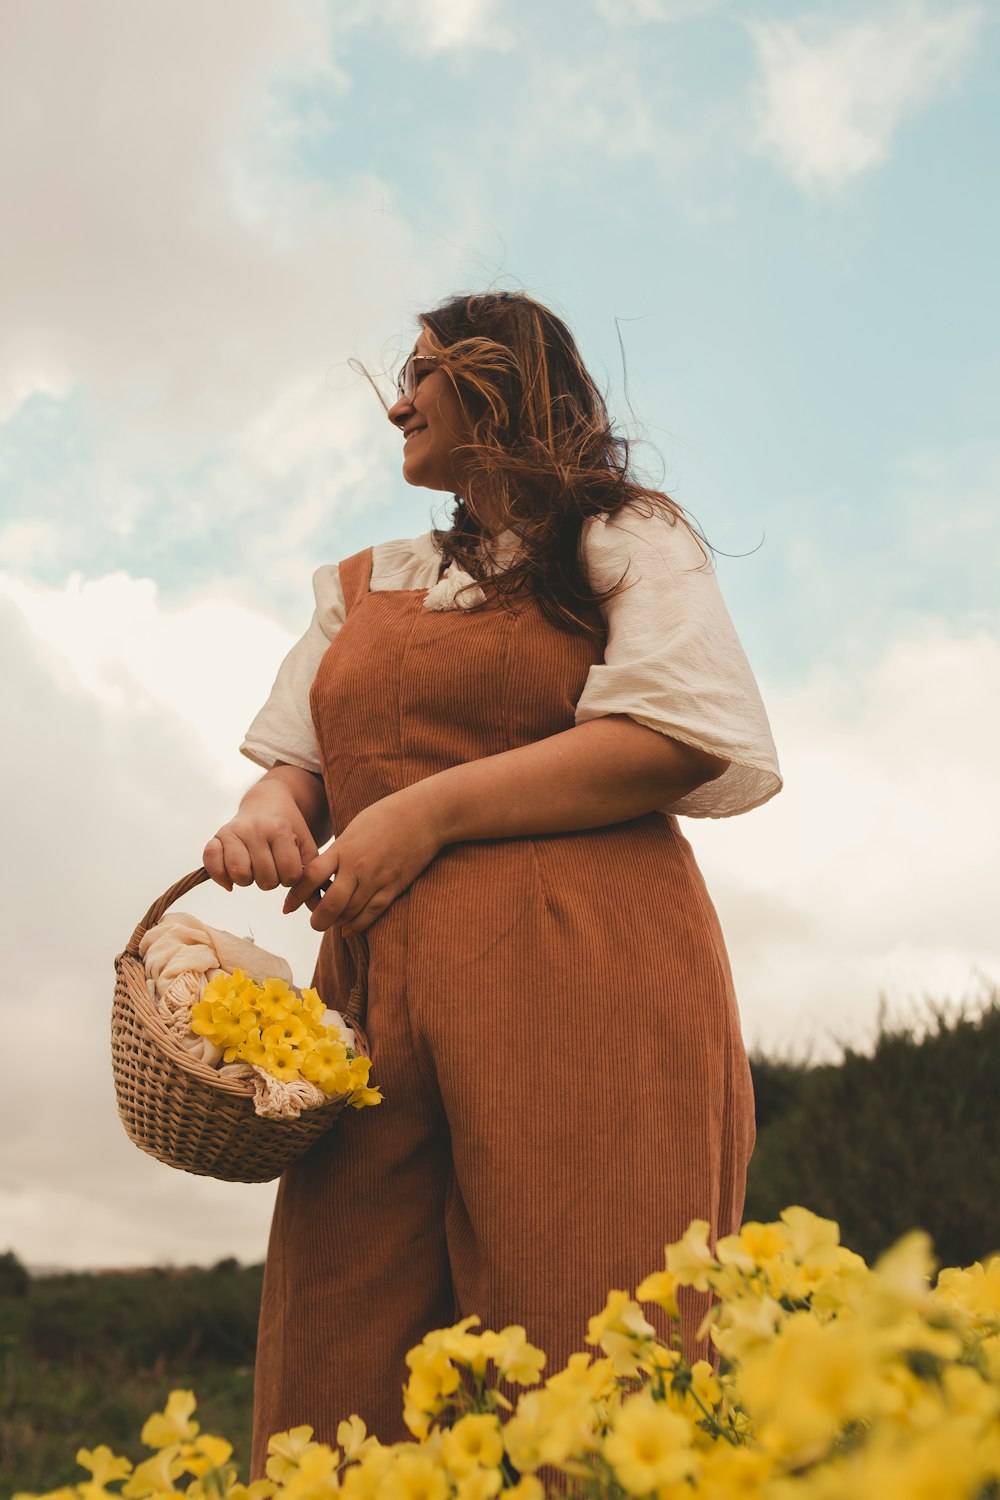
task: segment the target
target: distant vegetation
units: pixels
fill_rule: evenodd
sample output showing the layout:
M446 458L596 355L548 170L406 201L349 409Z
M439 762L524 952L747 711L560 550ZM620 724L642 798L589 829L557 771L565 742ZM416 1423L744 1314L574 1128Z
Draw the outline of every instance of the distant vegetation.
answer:
M758 1056L752 1059L758 1111L758 1144L750 1173L745 1218L770 1220L791 1202L840 1221L844 1242L871 1260L907 1229L918 1226L930 1231L941 1263L964 1265L1000 1250L1000 1116L995 1103L1000 1067L1000 1002L995 995L973 1015L930 1010L920 1028L883 1028L870 1056L847 1049L839 1062L819 1064ZM224 1260L212 1269L31 1277L10 1251L0 1261L0 1500L20 1489L48 1488L78 1478L75 1450L102 1442L136 1459L144 1455L135 1438L145 1418L176 1385L196 1390L202 1426L231 1438L244 1476L248 1460L252 1369L262 1269Z
M136 1460L149 1455L136 1440L147 1414L161 1407L171 1387L194 1388L199 1398L199 1418L205 1430L224 1433L234 1445L244 1477L248 1468L253 1362L262 1268L243 1268L231 1259L205 1269L42 1277L29 1282L14 1256L9 1254L0 1263L0 1490L5 1500L17 1490L49 1488L84 1477L74 1464L77 1448L105 1443Z
M920 1027L883 1027L869 1056L846 1048L840 1062L814 1066L759 1057L752 1059L758 1118L758 1143L751 1166L744 1217L767 1221L793 1202L840 1222L843 1241L870 1261L909 1228L920 1227L930 1232L940 1264L965 1265L1000 1251L1000 1112L996 1104L1000 1065L1000 996L995 992L973 1013L928 1007Z

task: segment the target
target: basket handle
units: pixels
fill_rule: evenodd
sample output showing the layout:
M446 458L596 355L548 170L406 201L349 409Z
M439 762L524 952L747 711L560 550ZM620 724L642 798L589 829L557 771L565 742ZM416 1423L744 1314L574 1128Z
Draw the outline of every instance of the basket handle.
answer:
M343 1011L344 1019L351 1025L363 1031L367 1015L369 951L368 941L365 933L356 933L344 940L353 965L354 973L353 982L346 1006Z
M139 944L148 929L158 924L164 914L175 901L209 879L206 869L202 866L180 879L157 899L137 925L124 951L129 955L139 959Z

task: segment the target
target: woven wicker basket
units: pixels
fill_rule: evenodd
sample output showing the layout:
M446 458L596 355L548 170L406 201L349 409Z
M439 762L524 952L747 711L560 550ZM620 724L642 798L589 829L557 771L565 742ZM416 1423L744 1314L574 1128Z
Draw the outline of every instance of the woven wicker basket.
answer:
M346 1097L337 1097L291 1121L260 1118L254 1111L251 1084L224 1077L181 1047L166 1027L149 995L139 944L147 929L157 924L173 902L209 878L202 867L177 882L153 904L137 926L124 951L115 960L116 976L111 1033L114 1080L120 1116L129 1138L144 1151L171 1167L227 1181L262 1182L274 1179L328 1130L346 1105ZM360 939L356 960L358 979L348 1010L352 1012L366 981L367 947Z

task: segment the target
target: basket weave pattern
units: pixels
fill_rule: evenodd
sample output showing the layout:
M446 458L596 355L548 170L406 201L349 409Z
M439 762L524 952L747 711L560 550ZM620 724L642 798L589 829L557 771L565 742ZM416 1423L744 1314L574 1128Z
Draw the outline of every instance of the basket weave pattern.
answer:
M148 992L139 944L147 929L156 925L173 902L209 878L203 867L184 877L154 902L115 961L116 975L111 1031L113 1070L119 1113L127 1135L138 1147L167 1165L200 1175L236 1182L271 1181L324 1134L346 1105L346 1097L339 1096L291 1121L260 1118L254 1111L251 1083L225 1077L181 1047L160 1016Z

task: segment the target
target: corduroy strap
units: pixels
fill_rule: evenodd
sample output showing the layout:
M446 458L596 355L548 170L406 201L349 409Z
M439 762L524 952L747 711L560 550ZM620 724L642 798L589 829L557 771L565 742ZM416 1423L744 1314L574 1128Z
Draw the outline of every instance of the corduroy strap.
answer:
M370 547L339 563L339 574L345 600L348 615L369 592L373 562L373 549Z
M365 934L361 933L343 939L354 971L353 982L343 1016L348 1025L361 1032L365 1050L367 1053L367 1040L364 1036L364 1029L367 1007L367 985L369 961L369 947Z
M354 975L349 997L343 1013L345 1021L360 1033L367 1052L367 1043L364 1039L364 1025L367 1007L367 985L369 954L367 938L361 933L343 939ZM373 562L373 549L369 547L338 564L347 615L369 594Z

